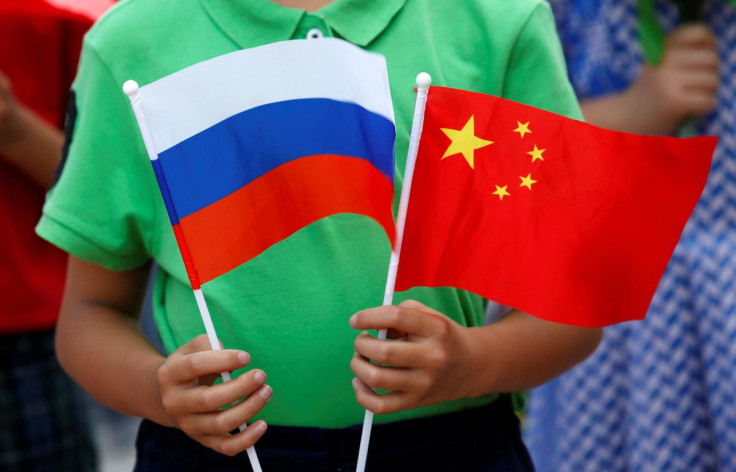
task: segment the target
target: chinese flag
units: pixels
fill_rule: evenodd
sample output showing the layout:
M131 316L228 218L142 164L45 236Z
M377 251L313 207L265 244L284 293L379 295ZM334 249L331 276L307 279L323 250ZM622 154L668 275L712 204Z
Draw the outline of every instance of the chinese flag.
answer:
M441 87L430 88L402 244L396 290L405 290L415 286L448 286L460 288L551 321L581 326L597 327L644 317L656 288L688 218L704 188L717 138L711 137L683 139L634 135L611 131L497 97Z

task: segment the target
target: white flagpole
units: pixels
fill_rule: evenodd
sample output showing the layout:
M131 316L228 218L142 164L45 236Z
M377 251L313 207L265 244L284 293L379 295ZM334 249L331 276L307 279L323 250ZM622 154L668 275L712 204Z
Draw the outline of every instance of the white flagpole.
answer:
M139 86L135 81L129 80L124 83L123 88L124 93L129 97L149 158L152 162L158 160L158 155L153 145L153 143L144 113L140 105ZM200 287L192 289L194 294L201 317L203 321L212 350L222 350L202 291ZM251 447L246 450L253 472L263 472L254 447ZM221 377L224 382L230 381L231 377L229 372L220 372ZM244 423L238 427L241 432L247 428L247 424Z
M422 72L416 77L417 94L409 145L396 225L397 231L395 249L391 254L383 302L384 306L392 304L400 256L405 223L416 159L423 126L428 91L432 80L428 73ZM364 472L366 464L374 413L366 409L365 413L356 472ZM387 333L386 328L378 331L378 339L385 340Z

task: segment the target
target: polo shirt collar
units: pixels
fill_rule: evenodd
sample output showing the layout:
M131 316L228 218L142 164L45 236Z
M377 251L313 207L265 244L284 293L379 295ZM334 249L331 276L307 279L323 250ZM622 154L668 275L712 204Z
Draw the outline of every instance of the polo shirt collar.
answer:
M236 43L243 48L291 39L303 17L307 14L305 10L284 7L269 0L199 0L214 22ZM403 6L407 0L337 0L311 14L322 18L329 28L348 41L360 46L365 47L387 28L390 22Z
M391 21L404 5L407 0L336 0L314 13L323 15L327 24L343 38L359 46L364 47L368 45L387 28Z

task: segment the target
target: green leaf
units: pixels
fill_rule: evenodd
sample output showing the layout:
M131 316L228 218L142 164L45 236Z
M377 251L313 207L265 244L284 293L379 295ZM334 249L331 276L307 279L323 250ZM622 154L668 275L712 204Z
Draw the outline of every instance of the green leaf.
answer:
M639 37L647 62L652 65L656 65L661 62L664 48L665 37L665 33L663 28L657 17L653 0L638 0L639 24Z

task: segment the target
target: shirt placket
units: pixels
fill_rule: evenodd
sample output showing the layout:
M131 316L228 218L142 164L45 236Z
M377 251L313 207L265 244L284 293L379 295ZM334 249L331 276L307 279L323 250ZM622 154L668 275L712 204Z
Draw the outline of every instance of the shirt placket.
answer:
M292 39L319 39L325 37L333 37L332 31L324 20L324 19L319 16L311 14L305 14L302 18L294 33Z

